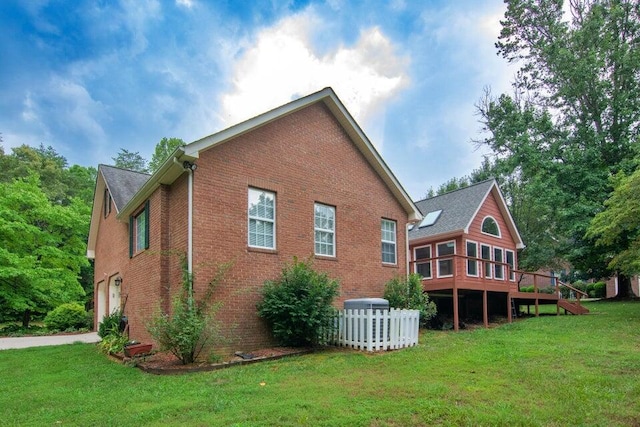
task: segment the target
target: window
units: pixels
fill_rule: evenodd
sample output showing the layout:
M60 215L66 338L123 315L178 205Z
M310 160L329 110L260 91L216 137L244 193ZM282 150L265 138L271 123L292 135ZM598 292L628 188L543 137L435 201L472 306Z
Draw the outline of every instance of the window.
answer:
M429 212L420 223L419 228L423 228L424 227L434 225L437 220L442 212L442 210L436 210L438 211Z
M483 233L499 237L501 237L499 226L494 218L490 216L488 216L484 218L482 225L482 233Z
M104 208L104 217L106 218L111 212L111 208L112 200L111 195L108 189L104 189L104 198L103 202Z
M431 250L431 246L423 246L425 247L414 248L414 259L416 260L414 270L418 274L425 278L429 279L432 278L432 273Z
M467 259L467 275L469 276L478 277L478 261L474 258L478 258L478 254L477 243L472 241L466 241L466 253L467 257L473 258L475 259Z
M275 193L267 191L249 188L248 205L248 232L249 246L253 247L269 249L275 249L276 242L275 239Z
M495 279L502 280L504 279L504 267L501 263L503 262L503 250L500 248L495 248L494 246L494 262L495 260L494 269L494 275Z
M491 247L487 245L481 244L481 258L484 260L491 261ZM492 266L491 262L484 262L483 264L484 276L486 278L491 278L492 276Z
M506 262L509 266L509 280L511 281L515 281L515 255L513 251L509 250L505 250L506 260Z
M453 268L453 258L448 258L442 259L439 257L455 254L455 241L449 241L451 242L440 243L436 245L438 259L437 263L438 269L438 277L446 277L454 275Z
M130 216L129 225L129 255L130 257L144 250L149 248L149 229L150 225L149 218L149 200L145 204L144 208L134 215Z
M388 264L396 264L396 223L395 221L383 219L381 223L381 230L382 252L382 262Z
M317 255L321 255L335 257L335 207L324 205L316 203L314 207L315 253Z

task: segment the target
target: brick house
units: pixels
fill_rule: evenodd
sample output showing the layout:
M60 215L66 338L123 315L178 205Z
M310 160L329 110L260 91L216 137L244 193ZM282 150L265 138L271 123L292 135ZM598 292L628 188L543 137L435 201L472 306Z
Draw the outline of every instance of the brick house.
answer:
M125 314L128 318L131 339L150 341L145 325L156 309L169 310L171 293L180 286L181 274L178 253L186 254L189 269L193 273L196 296L214 276L218 263L233 262L217 290L214 299L223 304L217 313L236 350L251 350L272 343L268 329L255 312L264 281L277 278L283 266L295 257L302 259L311 257L315 268L340 281L340 296L337 305L350 298L382 296L385 282L397 275L405 275L407 270L407 224L421 219L419 211L378 153L330 87L179 148L152 176L99 165L88 244L88 257L95 259L96 322L126 301Z

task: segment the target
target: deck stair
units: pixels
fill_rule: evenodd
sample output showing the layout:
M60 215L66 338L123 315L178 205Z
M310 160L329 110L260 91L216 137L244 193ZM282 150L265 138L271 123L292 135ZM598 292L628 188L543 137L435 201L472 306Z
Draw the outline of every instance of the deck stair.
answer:
M557 306L572 314L577 315L586 314L590 311L585 307L576 302L573 302L565 299L561 299L557 301Z

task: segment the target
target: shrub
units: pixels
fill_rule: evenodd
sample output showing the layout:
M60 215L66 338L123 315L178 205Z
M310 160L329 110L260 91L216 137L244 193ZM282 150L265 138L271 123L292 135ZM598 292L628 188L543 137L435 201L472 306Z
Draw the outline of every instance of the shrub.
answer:
M117 308L111 314L104 316L98 327L98 334L102 339L99 344L99 347L105 354L120 353L124 350L125 345L128 341L128 335L125 329L125 318L123 315L124 307Z
M429 300L427 293L423 291L421 276L417 274L412 274L407 278L397 276L385 284L384 298L388 300L391 307L402 309L415 309L420 311L420 321L423 326L438 313L435 303Z
M104 316L102 320L99 324L97 333L101 338L105 338L109 335L117 335L123 332L121 327L121 323L123 318L123 308L115 309L110 315Z
M520 291L523 292L533 293L534 291L534 286L532 285L530 286L526 286L521 288Z
M597 298L605 298L606 296L606 283L604 282L598 282L594 284L594 297Z
M280 278L274 281L266 281L263 290L263 299L258 305L258 314L268 322L272 329L273 335L281 344L289 346L303 346L316 345L320 343L322 331L330 325L335 311L332 306L332 302L338 294L338 281L330 279L325 273L316 272L312 267L310 262L299 261L294 257L293 264L284 266Z
M147 329L159 346L160 351L169 351L174 355L184 364L189 364L196 361L204 348L216 340L221 339L220 325L214 318L219 305L211 303L214 288L219 284L226 272L231 267L230 263L218 266L216 275L209 283L203 298L199 301L195 300L193 289L193 275L188 272L186 258L182 257L183 284L180 293L173 298L171 314L163 313L157 313L147 325Z
M44 320L45 326L49 329L63 331L71 329L79 329L87 327L87 314L84 307L77 303L64 303L48 313Z

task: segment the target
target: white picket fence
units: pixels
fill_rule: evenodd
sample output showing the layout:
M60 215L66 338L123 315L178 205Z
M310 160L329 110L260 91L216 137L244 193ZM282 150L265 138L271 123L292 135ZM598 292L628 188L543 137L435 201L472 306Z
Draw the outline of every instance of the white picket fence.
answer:
M362 350L373 351L398 349L417 345L419 332L419 310L400 310L391 308L391 310L353 309L346 309L338 311L334 319L334 328L326 335L327 345L345 346Z

